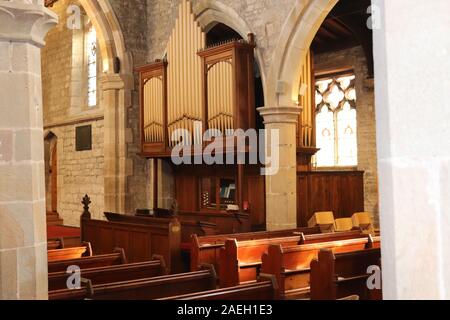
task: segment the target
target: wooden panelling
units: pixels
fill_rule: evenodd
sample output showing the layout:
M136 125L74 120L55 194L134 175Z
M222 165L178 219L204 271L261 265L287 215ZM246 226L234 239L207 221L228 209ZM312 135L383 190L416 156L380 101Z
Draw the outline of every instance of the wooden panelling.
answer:
M248 200L252 230L265 230L266 218L265 214L266 210L265 197L265 177L260 175L253 176L246 176L246 187L244 190L244 199Z
M236 166L180 166L175 168L175 196L179 209L178 213L181 221L202 221L216 224L218 228L216 233L221 234L241 232L247 232L253 230L260 230L265 227L265 178L259 174L259 167L246 166L243 174L244 178L241 184L238 183ZM242 192L242 203L237 202L241 210L238 215L222 210L210 210L201 207L200 180L203 177L235 178L237 185L237 193ZM244 207L245 203L249 207L246 211Z
M315 212L324 211L333 211L335 218L351 217L353 213L357 212L364 211L364 172L358 171L349 171L347 172L306 172L298 173L297 186L298 211L297 216L298 226L306 226L308 221Z
M168 219L148 218L149 224L136 224L120 222L94 220L82 218L82 240L91 242L94 254L103 254L111 252L114 248L119 247L124 249L129 262L143 262L152 260L153 255L162 255L168 266L172 272L177 272L181 270L181 256L180 252L181 234L180 222L176 219Z

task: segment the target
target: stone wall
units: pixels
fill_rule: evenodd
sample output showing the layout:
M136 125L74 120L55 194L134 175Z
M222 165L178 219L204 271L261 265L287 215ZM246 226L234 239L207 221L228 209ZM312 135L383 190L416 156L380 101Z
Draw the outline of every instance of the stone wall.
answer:
M57 26L50 31L45 39L46 45L42 50L42 57L41 55L42 64L43 101L44 123L50 123L62 120L67 114L70 103L70 90L72 58L73 31L66 27L67 16L66 9L70 2L69 0L60 0L50 9L58 14L60 20Z
M356 80L357 102L358 159L358 169L365 172L364 180L365 196L365 210L373 214L376 223L378 226L378 192L377 169L376 134L376 129L374 91L374 83L373 79L368 79L368 72L366 60L363 50L361 46L330 53L321 54L315 56L315 70L330 70L343 67L350 67L354 69Z
M68 226L79 226L79 221L82 210L81 200L86 193L91 197L92 202L90 209L93 218L98 219L103 219L104 195L104 158L103 145L104 135L103 131L104 125L102 119L97 121L89 122L79 124L83 126L88 125L92 125L92 150L88 151L75 151L75 133L76 125L61 126L50 130L57 136L58 173L57 177L58 191L58 211L64 220L64 224Z
M138 208L147 208L151 206L151 197L148 191L148 183L150 168L150 162L137 155L140 151L140 127L139 80L135 73L134 82L134 89L132 93L132 106L128 109L127 116L127 126L129 131L127 145L127 156L131 161L131 167L127 168L129 176L127 180L128 195L127 200L127 211L133 212ZM147 12L147 0L135 0L131 1L115 0L109 0L112 6L120 24L128 51L132 56L134 66L140 66L148 63L147 56L148 46L154 42L148 40L147 17L145 13ZM160 17L164 20L168 17Z
M72 30L67 27L67 7L75 2L67 0L60 0L51 8L60 18L58 25L48 33L46 40L46 45L42 51L43 106L44 114L44 129L46 133L51 132L57 137L57 205L58 211L66 226L78 226L82 211L81 198L88 193L92 199L91 212L95 218L102 218L104 203L104 154L103 143L104 139L103 124L103 111L100 104L94 108L87 108L87 98L82 96L87 82L83 77L84 58L83 31L76 29ZM75 132L76 126L92 125L92 150L77 152L75 148Z
M266 74L283 25L294 5L298 1L294 0L223 0L219 1L213 0L191 0L194 10L201 4L207 4L211 6L217 6L229 11L234 11L233 13L247 25L250 30L235 30L239 32L245 32L249 31L255 33L258 46L258 51L263 61L259 61L263 74ZM149 45L148 52L148 60L151 61L163 58L165 48L174 26L178 13L178 6L181 0L169 0L165 1L155 0L147 0L147 20L148 26L147 41Z

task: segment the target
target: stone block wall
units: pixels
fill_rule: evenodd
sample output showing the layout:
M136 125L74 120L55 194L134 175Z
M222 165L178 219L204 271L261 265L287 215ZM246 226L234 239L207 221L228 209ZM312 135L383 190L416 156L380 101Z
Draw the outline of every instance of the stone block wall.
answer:
M374 89L374 79L368 79L368 72L366 60L363 50L361 46L330 53L326 53L315 56L315 70L331 70L344 67L350 67L354 69L356 80L357 102L357 120L358 142L358 169L366 172L364 177L365 201L365 210L373 214L375 223L378 225L378 191L377 168L376 129Z
M80 88L86 86L85 73L83 69L84 63L84 36L82 30L73 30L67 27L67 20L71 13L67 13L68 6L77 2L66 0L60 0L50 9L58 14L60 20L57 26L48 33L46 40L47 44L42 51L43 106L44 114L44 127L45 133L52 132L57 138L57 205L58 211L66 226L79 226L79 219L82 212L81 200L85 194L89 194L92 200L91 211L94 218L103 219L104 203L104 148L103 111L99 103L98 107L92 108L87 108L87 98L79 96L84 92ZM92 150L77 152L75 148L75 134L76 126L92 125Z
M146 208L151 207L151 195L148 191L148 183L150 172L150 161L146 160L139 156L140 150L140 113L139 90L139 79L135 72L134 81L134 89L132 93L132 105L127 111L127 127L129 131L127 145L127 155L130 164L127 168L128 177L127 182L128 194L126 211L133 212L138 208ZM133 61L135 67L148 63L147 56L148 45L149 46L154 44L148 40L147 15L147 0L135 0L131 1L115 0L109 0L117 17L122 30L127 50L131 54ZM164 20L168 17L160 17Z
M73 32L75 31L66 27L67 20L68 16L66 10L71 0L60 0L50 9L59 15L59 24L49 32L45 40L47 45L42 49L41 59L42 63L43 103L44 123L51 123L62 120L68 113L71 102L70 98L71 87Z
M58 182L58 211L64 220L64 224L68 226L79 226L79 221L82 210L81 200L86 193L91 197L92 203L90 207L90 211L94 219L103 219L104 197L104 178L103 125L103 119L97 121L83 123L78 126L92 125L92 150L88 151L76 151L75 144L75 132L77 125L62 126L51 130L57 137L58 169L57 184Z
M256 35L256 40L258 44L258 51L262 59L259 63L264 74L266 73L270 64L275 47L279 39L279 35L286 20L296 1L295 0L221 0L191 0L194 9L200 5L205 3L211 6L217 6L229 11L234 11L237 16L236 18L242 21L247 25L249 30L245 30L245 32L250 31ZM147 0L147 20L148 26L147 41L149 45L148 52L148 61L152 61L163 57L165 48L170 36L178 14L178 7L181 0L169 0L165 1L155 0ZM235 30L240 32L243 30Z

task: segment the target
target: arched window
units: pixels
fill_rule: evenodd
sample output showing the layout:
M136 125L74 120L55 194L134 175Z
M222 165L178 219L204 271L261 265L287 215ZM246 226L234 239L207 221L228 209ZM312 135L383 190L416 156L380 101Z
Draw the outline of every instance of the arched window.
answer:
M320 78L316 83L316 141L317 147L321 149L316 156L316 166L321 167L346 166L358 166L357 147L357 127L356 104L355 74L348 74L343 76L330 76Z
M87 66L87 105L91 108L97 106L97 35L94 26L89 25L87 29L86 36L85 46Z

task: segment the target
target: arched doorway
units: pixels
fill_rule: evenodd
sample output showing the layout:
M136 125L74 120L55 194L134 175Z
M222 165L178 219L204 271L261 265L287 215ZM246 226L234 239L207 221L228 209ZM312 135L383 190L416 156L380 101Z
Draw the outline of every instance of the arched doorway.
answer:
M49 132L44 139L44 152L45 174L46 196L46 209L47 225L63 225L63 220L59 218L58 209L58 138L53 132Z

